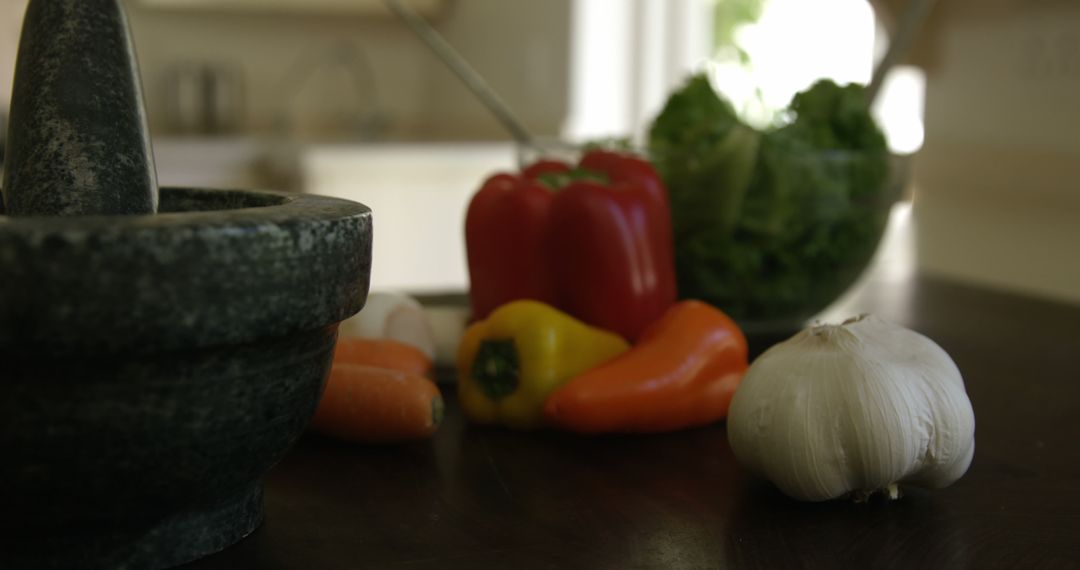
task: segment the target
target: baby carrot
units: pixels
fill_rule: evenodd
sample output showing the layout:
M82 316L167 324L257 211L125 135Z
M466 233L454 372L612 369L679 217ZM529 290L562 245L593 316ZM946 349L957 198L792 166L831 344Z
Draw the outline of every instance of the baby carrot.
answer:
M343 363L334 363L327 384L311 424L312 431L350 441L369 443L385 443L426 439L436 431L443 417L443 399L437 386L430 380L420 375L391 369Z
M424 376L428 374L432 367L432 360L421 350L411 345L391 339L385 339L350 337L339 337L335 351L334 363L365 365L392 369L416 375Z

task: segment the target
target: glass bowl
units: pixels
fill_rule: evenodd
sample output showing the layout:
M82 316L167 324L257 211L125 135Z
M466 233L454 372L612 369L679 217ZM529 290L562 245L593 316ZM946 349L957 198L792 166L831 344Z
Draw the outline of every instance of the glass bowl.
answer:
M796 331L848 290L869 265L885 230L891 208L901 194L907 170L906 158L881 151L808 150L777 147L761 150L753 167L733 174L733 162L691 163L678 156L650 155L667 186L672 207L676 270L680 297L702 299L726 311L748 334Z
M899 199L907 178L909 158L882 151L811 150L780 147L756 149L748 168L745 155L709 162L686 155L664 154L623 144L592 144L649 158L666 184L671 204L675 263L680 297L704 300L730 314L749 335L786 334L797 331L849 289L869 265L884 232L892 205ZM560 141L547 140L517 150L521 167L541 159L556 159L574 164L584 147Z

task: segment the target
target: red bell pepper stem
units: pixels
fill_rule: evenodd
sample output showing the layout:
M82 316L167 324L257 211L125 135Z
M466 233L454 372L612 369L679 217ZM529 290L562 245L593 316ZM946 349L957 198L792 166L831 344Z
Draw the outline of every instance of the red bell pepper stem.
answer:
M631 340L675 302L677 296L673 259L670 215L666 191L657 173L646 160L610 151L594 150L586 153L575 169L559 161L542 161L524 169L521 176L502 174L490 178L471 201L466 218L466 236L474 318L484 318L498 306L515 299L534 299L551 304L597 327L611 330ZM555 182L563 187L548 191L542 184Z

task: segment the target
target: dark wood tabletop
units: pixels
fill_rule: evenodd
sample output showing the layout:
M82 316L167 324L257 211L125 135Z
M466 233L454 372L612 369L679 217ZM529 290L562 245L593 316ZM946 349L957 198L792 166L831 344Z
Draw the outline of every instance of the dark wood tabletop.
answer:
M872 311L928 335L949 352L962 370L976 416L976 454L968 474L952 486L935 492L909 489L899 501L799 503L742 470L731 453L723 424L663 435L582 437L550 432L518 432L468 427L456 407L452 387L444 386L449 406L445 424L429 443L367 447L307 435L269 475L266 492L266 523L250 537L225 551L184 567L192 569L503 568L611 568L1080 568L1080 308L925 278L897 282L872 282L862 288L849 307Z

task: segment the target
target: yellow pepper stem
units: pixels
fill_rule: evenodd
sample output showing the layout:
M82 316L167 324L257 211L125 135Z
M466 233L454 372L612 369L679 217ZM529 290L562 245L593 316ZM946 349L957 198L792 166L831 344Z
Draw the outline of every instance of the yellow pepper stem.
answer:
M627 350L628 343L615 333L592 327L546 304L531 300L516 300L500 306L484 320L472 324L464 333L458 351L458 396L463 412L470 421L482 424L501 424L516 428L534 428L543 425L543 406L548 395L565 382L586 370Z
M518 351L513 339L489 339L481 342L479 346L473 363L472 376L483 394L492 400L496 401L508 396L516 391L520 382L520 364Z

